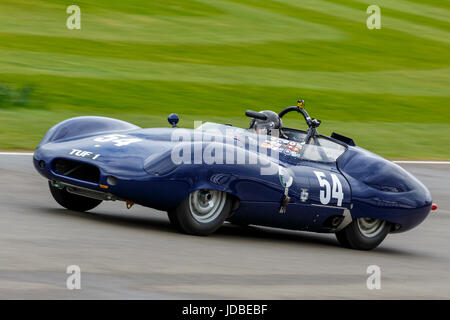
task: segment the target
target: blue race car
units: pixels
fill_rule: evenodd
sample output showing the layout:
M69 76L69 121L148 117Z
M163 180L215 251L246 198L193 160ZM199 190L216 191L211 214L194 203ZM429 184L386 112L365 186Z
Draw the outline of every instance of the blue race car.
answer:
M49 188L56 202L69 210L84 211L91 210L107 199L125 201L128 208L135 204L167 211L171 224L184 233L195 235L210 235L226 221L239 225L259 225L288 229L334 233L344 247L367 250L377 247L389 233L406 231L420 224L434 207L430 193L425 186L401 167L383 158L356 146L352 139L335 133L328 137L317 132L321 120L310 118L301 99L296 106L287 107L278 114L271 111L245 112L251 119L249 129L207 122L193 130L177 128L178 116L172 113L169 118L172 127L143 129L127 122L104 117L77 117L61 122L49 130L35 151L33 159L36 170L49 180ZM298 113L306 120L307 131L283 127L282 118L289 112Z

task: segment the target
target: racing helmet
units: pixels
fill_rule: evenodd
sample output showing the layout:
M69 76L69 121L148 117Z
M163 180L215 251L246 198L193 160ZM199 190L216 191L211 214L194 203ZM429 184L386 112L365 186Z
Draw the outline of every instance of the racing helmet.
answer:
M282 126L282 122L280 118L277 113L274 112L269 110L259 112L263 114L268 118L266 120L256 119L252 119L250 123L249 129L253 129L254 130L258 133L267 133L265 134L270 135L272 134L272 130L280 130Z

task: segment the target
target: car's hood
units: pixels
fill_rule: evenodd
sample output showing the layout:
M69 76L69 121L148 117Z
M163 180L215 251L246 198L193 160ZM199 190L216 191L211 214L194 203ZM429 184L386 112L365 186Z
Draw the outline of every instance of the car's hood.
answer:
M72 138L48 142L40 145L35 152L36 156L45 155L46 157L53 158L60 157L75 160L80 160L94 164L103 168L114 167L116 171L118 168L122 168L125 173L131 170L142 170L146 159L152 155L159 154L170 151L177 142L171 142L171 133L174 129L166 128L155 128L153 129L141 129L112 131L99 134L92 134L88 136Z

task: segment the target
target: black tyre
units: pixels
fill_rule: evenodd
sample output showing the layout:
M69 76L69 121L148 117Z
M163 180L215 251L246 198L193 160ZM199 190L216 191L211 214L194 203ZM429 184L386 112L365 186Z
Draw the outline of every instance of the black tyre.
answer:
M68 192L65 188L61 189L53 186L49 180L49 185L50 191L55 201L63 207L70 210L84 212L92 209L98 206L102 201L100 200L85 197L73 194Z
M168 213L168 217L171 225L175 227L179 232L184 233L184 232L180 226L176 217L176 211L175 209L167 212Z
M385 238L390 231L391 225L389 222L377 219L369 218L359 218L354 220L342 230L336 233L336 238L343 247L359 250L370 250L376 248Z
M229 216L231 209L232 202L225 192L202 189L193 192L174 209L168 212L169 220L180 232L195 235L205 236L210 234L217 230Z

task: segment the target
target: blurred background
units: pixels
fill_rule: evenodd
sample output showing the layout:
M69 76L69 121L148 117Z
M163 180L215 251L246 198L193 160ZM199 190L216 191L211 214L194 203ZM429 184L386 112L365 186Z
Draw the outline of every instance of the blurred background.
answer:
M102 115L126 120L143 127L167 126L167 114L177 112L181 118L180 126L193 127L193 120L224 122L246 127L249 121L244 115L245 109L278 111L302 98L310 115L323 120L320 132L328 134L334 131L353 137L357 144L386 157L398 159L450 159L450 2L442 0L369 0L168 0L160 1L126 0L67 1L59 0L0 0L0 150L33 150L47 130L56 123L70 117L82 115ZM66 7L76 3L81 9L81 30L68 30ZM368 5L377 4L381 9L381 29L369 30L366 25ZM305 124L300 118L290 115L287 125L302 128Z

